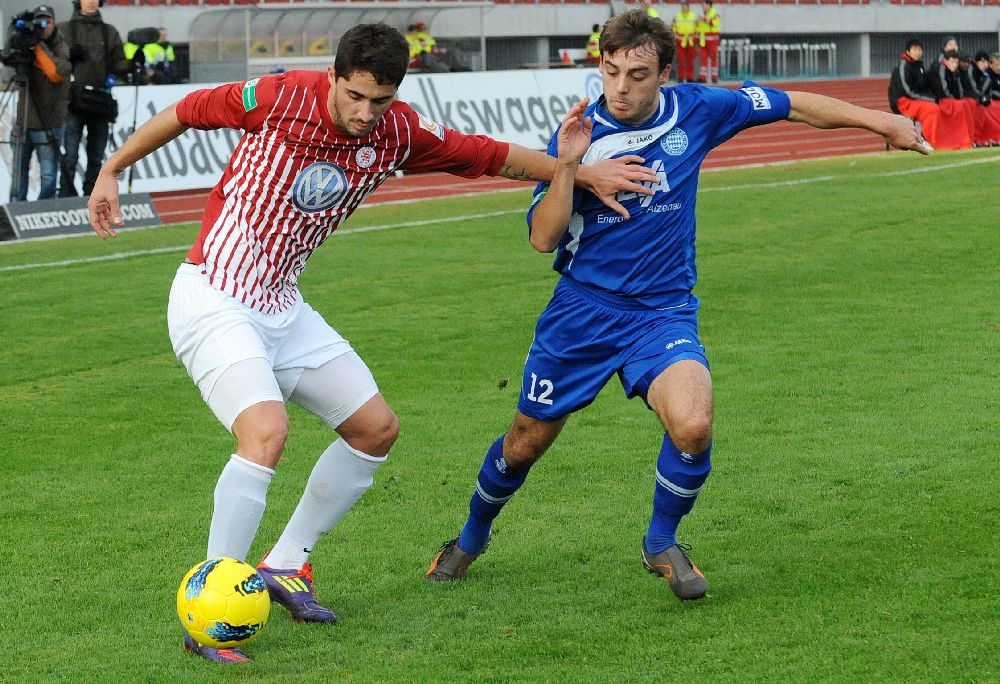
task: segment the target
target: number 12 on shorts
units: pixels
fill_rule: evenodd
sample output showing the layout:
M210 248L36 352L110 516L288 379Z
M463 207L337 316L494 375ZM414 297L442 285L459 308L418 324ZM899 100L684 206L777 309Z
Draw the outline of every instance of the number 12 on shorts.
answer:
M553 384L551 380L545 379L540 379L532 371L530 388L527 394L527 399L533 402L548 405L553 405L553 400L549 398L553 390Z

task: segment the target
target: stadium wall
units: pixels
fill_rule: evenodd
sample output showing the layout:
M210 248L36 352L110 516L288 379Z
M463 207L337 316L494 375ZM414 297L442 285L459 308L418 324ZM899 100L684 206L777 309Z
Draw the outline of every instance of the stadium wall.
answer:
M326 36L331 50L346 26L362 21L385 21L402 29L411 22L426 21L432 34L459 53L472 68L495 70L559 64L562 50L582 48L591 26L636 3L617 0L610 2L565 1L492 3L473 0L306 0L293 2L273 0L106 0L101 14L123 34L136 27L165 26L185 62L190 54L189 79L194 82L237 80L281 68L325 68L329 55L308 56L310 43ZM968 0L936 0L913 4L913 0L857 0L857 4L809 1L749 2L718 2L722 14L724 39L754 46L738 64L739 52L731 52L731 76L787 77L866 76L888 74L898 59L903 44L910 35L922 39L932 55L946 35L957 35L964 50L1000 50L1000 9L989 0L974 5ZM6 0L0 15L5 26L10 16L35 4ZM72 13L71 0L51 0L60 21ZM676 12L677 3L658 3L661 15L668 19ZM259 57L252 48L273 45L272 56Z
M208 37L218 41L226 26L235 26L241 38L244 26L251 26L253 40L273 38L277 48L294 44L297 36L314 35L328 25L332 44L349 23L384 20L401 28L417 21L426 21L432 34L455 48L472 68L513 69L526 65L543 65L559 63L561 50L582 47L591 26L630 6L620 1L608 3L566 2L499 4L441 0L376 2L338 1L267 4L259 7L206 5L142 6L141 25L165 25L175 42L194 43L200 26L224 26ZM903 43L912 34L924 40L929 53L935 53L945 35L958 35L965 50L1000 50L1000 11L996 6L959 4L948 0L938 5L893 4L885 0L873 0L868 4L720 3L725 38L754 44L752 70L770 77L795 76L864 76L888 74L898 59ZM283 60L256 60L252 55L228 65L216 55L200 61L192 49L191 80L228 80L248 77L274 68ZM108 20L124 30L137 27L136 8L107 6L102 10ZM818 66L809 53L798 53L799 45L828 45L833 56L820 53ZM282 61L301 68L309 42L303 39L303 49ZM659 11L668 19L676 10L677 4L662 3Z

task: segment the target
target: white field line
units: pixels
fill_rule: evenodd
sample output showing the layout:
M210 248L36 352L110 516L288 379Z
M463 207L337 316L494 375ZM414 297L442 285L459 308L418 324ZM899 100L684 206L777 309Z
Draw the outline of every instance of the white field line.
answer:
M860 175L829 175L765 183L732 185L708 188L699 188L699 193L714 192L729 192L738 190L785 187L841 180L867 180L875 178L901 176L925 173L930 173L975 165L1000 162L999 155L898 171L893 171ZM42 268L73 266L83 264L110 261L145 256L188 251L190 244L177 246L117 253L85 258L4 266L0 267L0 273ZM419 227L436 224L482 219L524 213L525 209L472 214L451 217L340 229L333 236L355 234L403 228ZM17 240L6 243L0 242L0 249L5 244L17 244ZM398 203L422 200L403 200Z

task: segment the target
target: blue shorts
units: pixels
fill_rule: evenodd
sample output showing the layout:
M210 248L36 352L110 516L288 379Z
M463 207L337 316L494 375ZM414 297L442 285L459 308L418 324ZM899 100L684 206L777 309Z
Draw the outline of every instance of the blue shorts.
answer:
M640 396L644 399L653 380L669 366L683 359L693 359L709 367L705 352L697 333L697 311L700 304L694 295L683 295L676 306L660 310L639 306L628 300L592 290L563 278L556 287L552 298L538 320L535 335L525 365L518 408L523 415L546 421L559 419L590 404L613 375L617 374L628 397Z

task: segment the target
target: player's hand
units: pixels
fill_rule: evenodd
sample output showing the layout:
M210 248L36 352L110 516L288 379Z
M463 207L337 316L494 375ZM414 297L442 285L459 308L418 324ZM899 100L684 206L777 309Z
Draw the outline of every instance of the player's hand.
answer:
M630 217L628 211L617 199L618 192L634 193L651 196L655 193L652 187L659 183L655 171L641 165L646 161L639 155L625 155L617 158L603 160L586 167L588 171L586 187L592 192L607 206L626 219ZM582 184L584 179L578 174Z
M98 176L87 204L89 214L90 224L95 232L103 239L110 237L117 237L116 227L124 227L124 221L121 214L117 177L110 172L102 171Z
M557 137L558 157L561 161L568 163L580 163L590 146L593 127L593 120L589 117L585 117L584 113L589 103L589 98L584 98L573 105L564 118Z
M916 125L911 119L900 115L894 115L889 129L885 134L886 141L892 146L900 149L916 151L925 155L933 151L933 147L927 142L917 130Z

